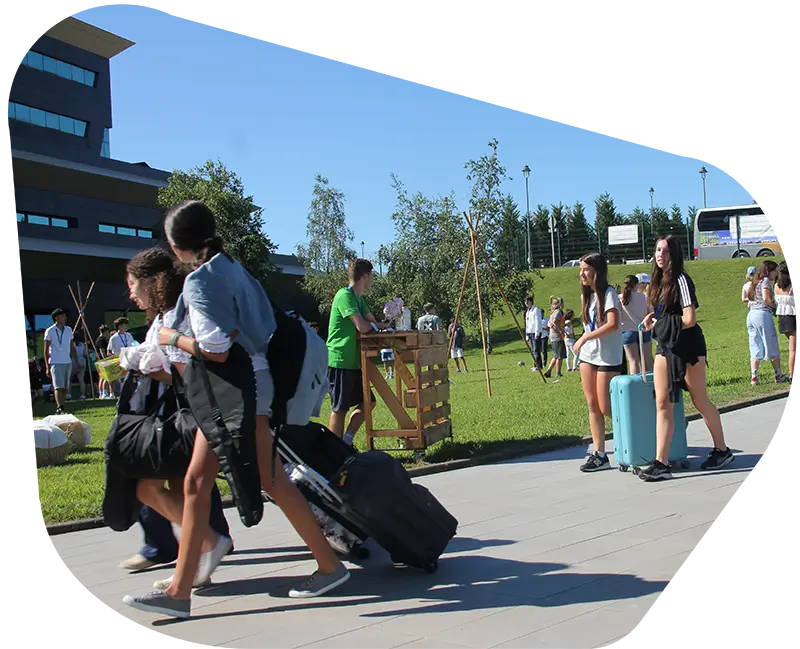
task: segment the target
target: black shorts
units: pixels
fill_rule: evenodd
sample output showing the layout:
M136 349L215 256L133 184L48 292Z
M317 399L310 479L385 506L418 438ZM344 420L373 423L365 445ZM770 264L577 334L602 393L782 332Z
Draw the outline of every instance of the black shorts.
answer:
M699 357L707 357L707 347L704 335L699 325L695 325L694 327L682 330L679 336L677 343L673 348L673 353L676 355L688 365L694 365L699 362ZM660 341L656 340L657 346L656 353L663 356L666 355L662 345Z
M626 366L624 360L622 364L615 366L598 365L581 361L580 365L585 365L590 366L595 368L597 372L604 373L617 373L622 374L626 373Z
M791 335L796 334L796 315L778 315L779 323L779 333L783 334L787 336Z
M551 342L553 358L556 359L567 359L567 354L566 345L563 340L552 340Z
M361 369L344 369L328 367L329 390L333 412L346 412L357 406L363 406L364 401L362 380L363 376ZM370 389L370 401L374 404L376 400L373 392Z

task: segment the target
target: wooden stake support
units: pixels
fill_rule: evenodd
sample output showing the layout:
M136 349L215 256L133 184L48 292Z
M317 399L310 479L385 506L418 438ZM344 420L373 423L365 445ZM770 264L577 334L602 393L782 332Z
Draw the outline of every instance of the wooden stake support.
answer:
M96 359L100 361L100 356L98 353L84 316L85 308L94 287L95 283L91 284L85 299L81 296L80 281L77 281L77 298L71 286L67 286L71 295L76 308L78 312L78 316L73 330L77 331L79 326L82 328L85 340L85 345L90 345L94 351ZM87 368L89 375L89 382L91 386L91 390L92 398L96 398L96 387L92 372L90 359L86 358Z
M449 399L450 393L448 362L449 352L446 333L442 331L426 332L408 331L361 334L360 339L367 450L375 450L374 439L381 437L392 437L401 439L403 449L422 451L432 444L452 436ZM395 423L394 427L387 429L376 429L373 420L373 407L370 397L370 387L374 388L391 413ZM380 359L381 349L392 348L395 359L395 383L394 388L389 385L380 368L373 359Z

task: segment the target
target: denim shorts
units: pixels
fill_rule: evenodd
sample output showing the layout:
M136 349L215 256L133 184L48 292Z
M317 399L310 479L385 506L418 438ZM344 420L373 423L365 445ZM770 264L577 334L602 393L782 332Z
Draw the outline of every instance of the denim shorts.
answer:
M638 335L638 331L628 331L622 333L622 342L623 346L637 344L639 339ZM643 339L644 343L651 342L652 338L652 332L643 332Z

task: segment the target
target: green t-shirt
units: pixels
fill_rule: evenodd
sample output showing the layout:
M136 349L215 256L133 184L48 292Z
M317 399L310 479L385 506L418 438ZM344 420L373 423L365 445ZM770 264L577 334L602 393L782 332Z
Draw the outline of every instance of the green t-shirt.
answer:
M329 367L341 369L361 369L360 347L357 335L357 329L350 316L359 313L366 318L369 312L367 305L363 297L357 296L349 286L339 290L334 298L331 310L327 342Z

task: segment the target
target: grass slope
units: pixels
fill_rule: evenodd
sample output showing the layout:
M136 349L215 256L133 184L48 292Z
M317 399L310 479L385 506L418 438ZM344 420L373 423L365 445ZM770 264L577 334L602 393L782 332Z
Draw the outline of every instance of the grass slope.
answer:
M531 360L510 316L506 313L492 321L493 354L488 357L493 396L488 398L479 335L472 332L466 354L470 374L456 374L451 365L451 397L454 438L429 448L424 461L434 463L518 447L534 449L565 439L576 439L588 434L587 416L578 374L569 372L559 383L544 384L538 374L530 372ZM762 385L753 388L749 383L749 356L745 323L746 307L740 303L740 293L748 260L690 262L687 269L697 285L699 303L698 320L706 334L709 350L709 387L712 400L719 406L786 389L774 383L771 366L762 369ZM93 435L92 445L87 451L72 454L64 465L39 469L39 485L43 516L47 524L99 516L104 486L103 444L113 416L113 407L107 402L88 401L84 403L70 402L69 411L92 425ZM545 306L550 295L563 295L568 308L579 309L580 289L575 268L544 270L544 279L536 279L537 306ZM650 270L644 266L615 266L610 269L610 282L621 284L625 275ZM374 413L376 426L389 428L392 422L388 411L380 401ZM40 417L50 414L54 407L50 406L36 406L34 415ZM784 369L787 361L787 345L784 337L781 342ZM327 400L321 419L326 423L330 411ZM398 452L403 461L411 462L410 453ZM383 440L383 448L393 447L394 440ZM227 484L219 483L224 494L228 496ZM516 366L521 359L526 362L525 368Z

